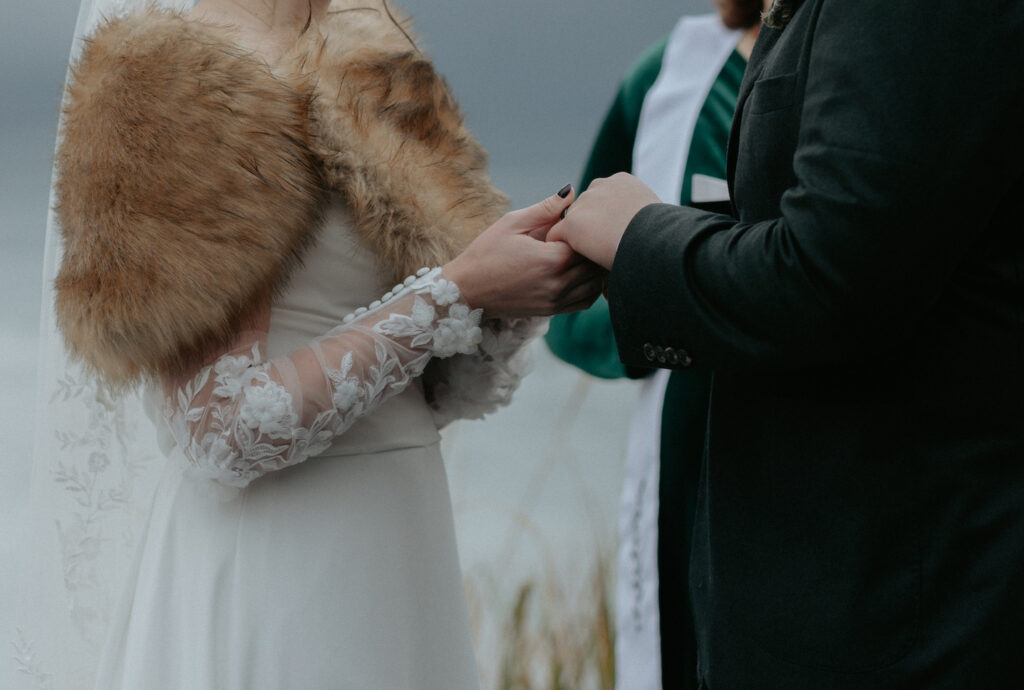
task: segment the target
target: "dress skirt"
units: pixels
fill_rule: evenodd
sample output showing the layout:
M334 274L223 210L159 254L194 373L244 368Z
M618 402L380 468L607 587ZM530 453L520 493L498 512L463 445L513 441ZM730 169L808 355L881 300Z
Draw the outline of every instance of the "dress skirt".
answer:
M160 481L142 544L111 625L96 684L97 690L412 690L480 688L457 555L445 468L437 444L366 454L314 458L301 465L266 475L243 490L228 489L184 474L185 459L172 456Z

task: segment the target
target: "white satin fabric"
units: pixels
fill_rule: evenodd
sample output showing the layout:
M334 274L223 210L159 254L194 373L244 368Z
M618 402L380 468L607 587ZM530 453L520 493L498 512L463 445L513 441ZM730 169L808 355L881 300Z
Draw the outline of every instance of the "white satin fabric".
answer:
M171 457L158 488L143 546L113 620L95 687L99 690L155 689L225 690L338 689L455 689L479 687L458 563L444 467L436 445L340 457L320 457L284 471L268 474L226 501L210 492L210 486L182 476L182 458Z

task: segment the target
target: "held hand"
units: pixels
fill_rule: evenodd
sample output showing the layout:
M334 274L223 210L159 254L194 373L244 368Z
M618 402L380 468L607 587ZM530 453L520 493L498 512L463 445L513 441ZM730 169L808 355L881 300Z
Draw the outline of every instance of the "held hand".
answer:
M508 317L546 315L574 311L588 307L599 294L604 271L577 254L566 243L545 241L551 227L558 221L563 210L572 202L573 195L570 187L563 196L556 194L532 206L507 214L476 238L464 252L443 267L444 274L456 283L468 304L474 308L483 308L488 316L504 316Z
M660 203L660 199L638 179L625 173L618 173L609 178L596 179L571 207L562 221L555 225L547 235L547 240L567 242L575 251L610 271L621 238L633 217L644 207L653 203Z

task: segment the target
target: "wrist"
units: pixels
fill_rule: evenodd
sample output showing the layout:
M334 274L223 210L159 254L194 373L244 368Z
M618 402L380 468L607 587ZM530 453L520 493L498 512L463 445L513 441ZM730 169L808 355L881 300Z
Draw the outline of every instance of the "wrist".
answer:
M462 301L472 309L479 308L480 292L475 283L473 271L467 266L464 257L460 255L442 267L442 272L445 278L453 283L458 287Z

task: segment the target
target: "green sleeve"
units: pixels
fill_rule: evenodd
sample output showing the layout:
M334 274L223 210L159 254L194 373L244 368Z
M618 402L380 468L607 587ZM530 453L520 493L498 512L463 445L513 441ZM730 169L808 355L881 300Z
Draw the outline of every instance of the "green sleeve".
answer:
M612 328L608 302L602 296L590 308L576 313L553 316L545 341L553 354L564 361L596 377L607 379L621 378L627 376L626 367L620 361Z
M648 49L634 65L623 82L599 130L586 165L578 191L585 190L595 178L606 177L618 172L631 172L632 154L644 98L658 76L667 43L667 38ZM562 360L600 378L613 379L627 376L626 367L620 361L611 325L608 302L602 297L588 309L577 313L553 317L545 340L552 352Z

